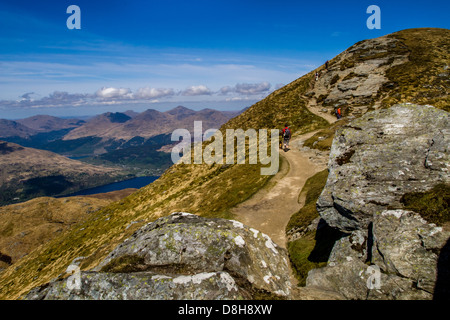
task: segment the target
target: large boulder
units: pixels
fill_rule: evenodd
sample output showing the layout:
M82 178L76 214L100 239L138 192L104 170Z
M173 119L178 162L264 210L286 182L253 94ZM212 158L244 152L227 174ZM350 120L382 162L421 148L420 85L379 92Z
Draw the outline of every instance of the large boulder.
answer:
M319 287L334 291L341 294L347 299L399 299L403 300L420 299L433 299L435 292L436 281L440 272L445 272L444 266L439 266L439 259L449 254L448 249L442 250L448 241L450 233L422 219L419 214L404 210L386 210L374 217L372 241L360 230L352 232L350 236L344 237L337 241L331 253L326 267L309 271L306 287Z
M286 250L276 245L268 236L237 221L222 219L208 219L186 213L175 213L169 216L161 218L142 227L110 253L97 267L90 271L78 272L78 278L71 277L54 281L47 285L34 289L27 295L27 299L201 299L242 299L265 298L290 298L290 272Z
M335 243L326 267L309 271L305 287L322 288L339 293L347 299L430 299L449 294L448 271L450 230L427 221L418 213L403 209L402 196L407 193L428 191L438 184L448 184L450 180L448 147L450 140L449 113L430 106L404 104L368 113L337 131L332 145L329 162L329 175L326 185L317 202L317 208L321 217L329 225L347 234Z
M400 199L405 193L426 191L439 183L450 183L450 159L448 149L450 142L450 113L428 106L422 106L410 104L402 104L386 109L370 112L337 130L332 146L328 165L329 173L327 183L317 203L319 214L331 226L346 232L361 229L367 229L375 214L392 207L401 208Z

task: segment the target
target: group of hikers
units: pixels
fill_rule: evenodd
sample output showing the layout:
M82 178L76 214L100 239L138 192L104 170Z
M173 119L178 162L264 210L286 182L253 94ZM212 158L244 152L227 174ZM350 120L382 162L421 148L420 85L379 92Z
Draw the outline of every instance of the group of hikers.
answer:
M291 130L288 125L287 122L284 127L280 133L280 141L279 145L282 150L287 151L289 150L289 142L291 138ZM337 106L336 108L335 106L335 114L338 120L342 118L342 112L341 107ZM316 71L315 76L315 80L318 81L320 75L318 71ZM328 66L329 64L328 59L325 63L325 69L328 70Z

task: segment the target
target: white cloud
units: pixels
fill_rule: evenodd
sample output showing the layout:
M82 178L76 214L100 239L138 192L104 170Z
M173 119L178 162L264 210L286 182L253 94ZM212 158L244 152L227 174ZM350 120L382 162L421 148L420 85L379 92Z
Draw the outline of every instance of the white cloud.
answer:
M132 98L132 94L130 89L126 88L103 87L96 92L96 96L102 99L128 99Z
M271 88L271 84L268 82L262 82L260 83L251 84L249 83L245 83L237 84L233 87L228 86L222 87L219 91L220 94L225 95L229 93L236 93L242 95L255 95L268 92Z
M234 88L233 88L229 86L225 86L223 87L219 90L219 92L220 94L225 95L229 93L231 93L235 91Z
M255 84L251 84L245 83L236 85L235 90L237 93L250 95L259 94L265 92L267 92L270 88L271 87L270 83L266 82L260 82L262 83Z
M234 97L228 98L224 101L230 102L228 101L249 101L253 99L249 99L251 98L244 96L246 97Z
M20 100L19 98L18 102L25 101L34 101L38 96L38 95L34 93L36 92L30 92L26 93L20 96Z
M248 101L262 98L270 92L271 84L267 82L259 83L240 83L233 86L223 86L219 90L214 91L204 85L190 86L183 91L172 88L166 88L142 87L132 91L131 89L122 87L103 87L95 92L90 94L80 93L69 93L65 91L55 91L46 96L42 97L34 92L28 92L19 96L20 98L16 100L0 100L0 110L6 110L36 108L84 107L83 106L126 104L152 103L170 101L182 103L183 99L191 99L188 97L205 96L200 99L212 99L216 96L229 96L223 101Z
M169 88L159 88L143 87L145 88L140 88L133 94L133 98L138 99L154 99L163 97L167 97L175 95L175 93L173 89Z
M210 89L203 85L199 85L197 86L193 86L189 87L181 93L184 96L190 96L207 95L211 95L212 93L212 91Z

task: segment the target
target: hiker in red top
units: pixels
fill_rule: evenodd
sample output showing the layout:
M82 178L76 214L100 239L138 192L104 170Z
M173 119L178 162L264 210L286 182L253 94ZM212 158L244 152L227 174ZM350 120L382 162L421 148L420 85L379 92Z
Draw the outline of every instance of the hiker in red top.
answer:
M289 149L289 141L291 137L291 131L287 124L285 124L285 126L283 130L282 129L283 143L283 147L284 151L290 150Z
M339 106L335 111L337 119L341 119L342 115L341 113L341 109Z

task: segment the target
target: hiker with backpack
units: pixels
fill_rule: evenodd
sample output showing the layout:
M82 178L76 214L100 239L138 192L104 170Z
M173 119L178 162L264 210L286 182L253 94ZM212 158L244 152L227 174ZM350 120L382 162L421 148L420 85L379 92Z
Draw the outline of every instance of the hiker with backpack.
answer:
M291 131L287 124L285 124L285 126L283 130L282 129L283 141L283 148L285 151L289 149L289 141L291 137Z

